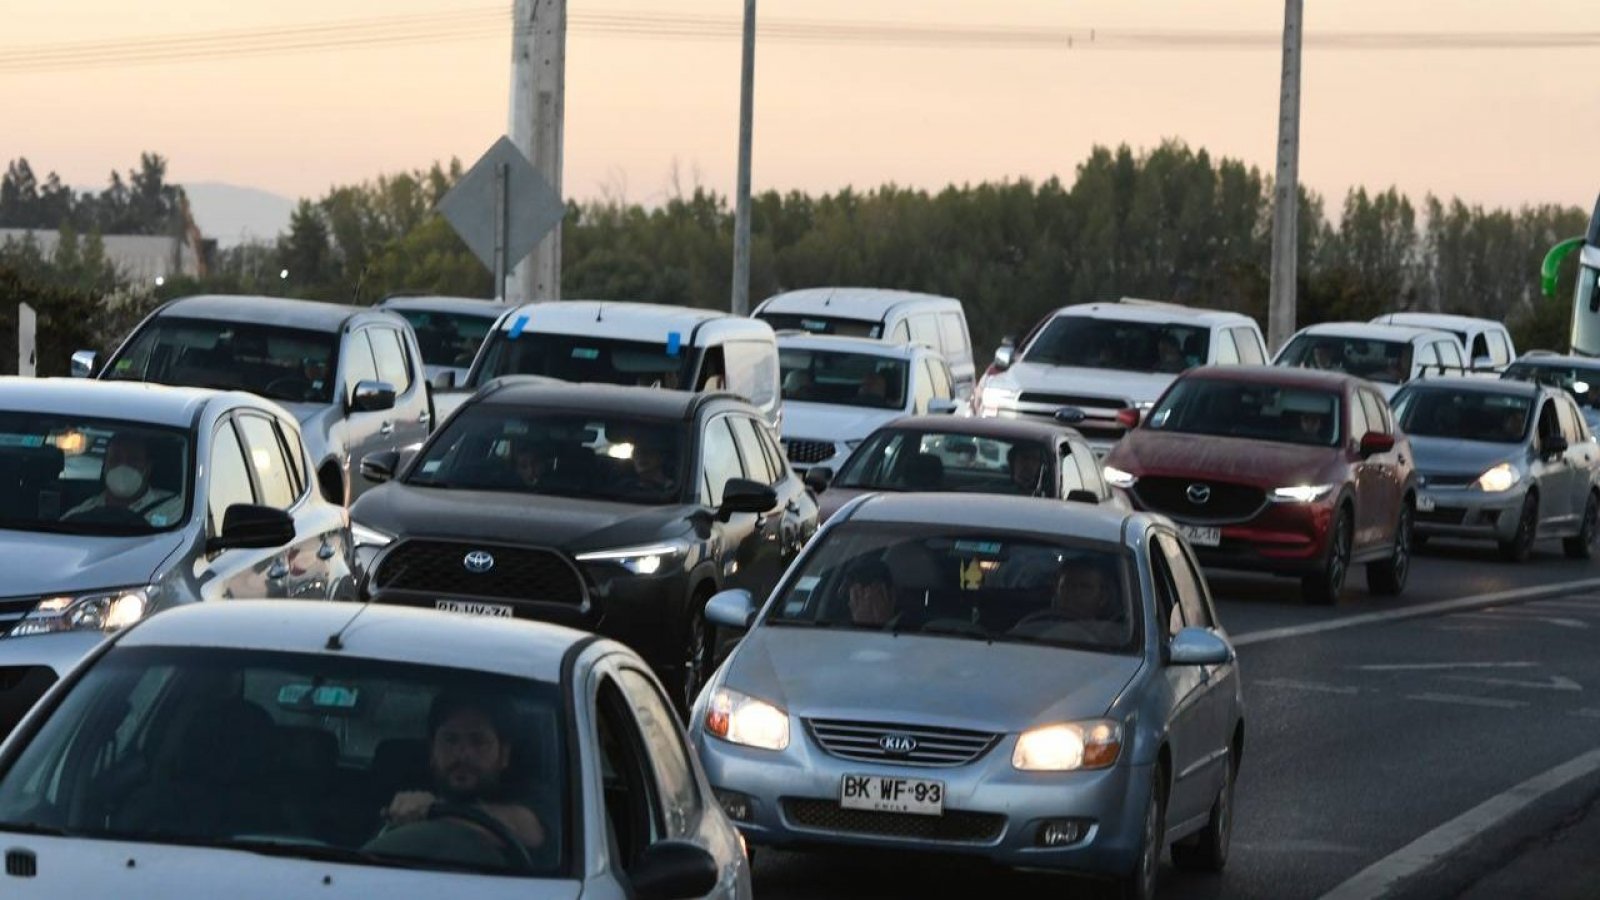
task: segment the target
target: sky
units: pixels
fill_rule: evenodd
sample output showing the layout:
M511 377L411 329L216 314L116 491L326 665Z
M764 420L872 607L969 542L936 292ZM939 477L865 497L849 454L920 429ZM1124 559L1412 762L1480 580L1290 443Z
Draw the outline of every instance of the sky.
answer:
M1272 33L1282 26L1282 0L760 0L762 21L895 22L1077 30L1072 50L765 41L757 50L754 182L756 189L823 191L893 183L926 188L999 179L1071 177L1095 144L1150 147L1169 137L1272 171L1275 149L1281 55L1273 46L1202 50L1119 46L1110 37L1122 29ZM16 52L82 41L138 41L226 29L258 29L441 12L506 9L506 33L409 44L86 68L0 71L0 156L26 156L37 171L55 170L70 184L97 187L148 149L169 157L172 180L224 182L314 198L330 187L458 156L468 165L507 128L510 7L495 0L52 0L0 0L0 62ZM1577 48L1376 51L1306 46L1300 179L1335 202L1352 184L1452 196L1491 206L1557 202L1587 207L1600 189L1600 95L1591 71L1598 42ZM737 39L660 40L584 30L577 15L668 13L737 19L740 0L569 0L575 20L568 42L565 195L582 199L603 195L659 203L674 184L731 191L736 162L739 50ZM1594 0L1308 0L1306 34L1437 32L1600 32Z

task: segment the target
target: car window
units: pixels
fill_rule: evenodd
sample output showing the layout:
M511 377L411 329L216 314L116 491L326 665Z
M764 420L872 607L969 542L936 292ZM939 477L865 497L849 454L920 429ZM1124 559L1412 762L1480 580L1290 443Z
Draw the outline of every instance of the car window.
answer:
M1460 370L1465 367L1461 354L1459 346L1450 340L1438 342L1439 355L1444 366L1451 369Z
M1425 373L1440 364L1436 342L1427 342L1421 346L1416 355L1415 366Z
M943 355L952 362L964 362L971 358L971 352L962 315L952 312L939 313L939 323Z
M665 815L667 838L683 838L691 835L700 816L702 802L692 765L675 717L663 700L658 689L645 674L629 668L618 670L617 678L632 708L658 784L660 802Z
M409 322L415 333L423 361L427 365L460 368L470 367L475 354L488 335L496 320L494 315L455 314L434 310L407 309L395 311Z
M1296 444L1339 446L1342 438L1341 396L1326 389L1289 387L1229 378L1192 376L1179 379L1148 416L1148 428L1170 432L1213 435Z
M397 394L402 394L409 390L412 380L412 374L400 333L393 328L370 328L367 332L374 353L379 379L391 384Z
M1162 549L1157 542L1156 533L1152 532L1149 548L1149 556L1155 592L1155 605L1159 623L1168 639L1176 636L1185 626L1184 614L1172 572Z
M1398 385L1408 379L1412 370L1414 348L1412 343L1339 336L1335 334L1301 332L1282 349L1275 361L1277 365L1343 372L1374 381Z
M336 400L331 373L337 370L337 334L224 320L190 319L161 315L131 338L127 350L111 362L103 377L109 380L129 380L228 390L240 390L281 401L327 403Z
M1532 401L1524 394L1460 388L1447 384L1425 385L1410 386L1398 399L1397 414L1403 431L1410 435L1467 441L1512 444L1521 444L1525 441L1532 408Z
M606 801L605 806L609 835L625 869L635 863L644 850L662 836L665 824L660 805L661 794L645 742L626 697L614 681L608 677L600 683L596 698L596 734Z
M730 424L743 459L745 471L751 479L767 485L775 484L778 479L776 473L772 471L766 452L762 449L755 422L746 416L735 415L726 417Z
M1086 446L1081 446L1077 452L1072 452L1063 465L1075 462L1080 471L1084 485L1098 497L1104 500L1110 496L1110 492L1103 479L1101 466L1097 463L1092 453Z
M912 343L923 344L937 351L940 347L940 336L938 324L936 317L930 314L916 314L908 318L910 334Z
M1020 355L1021 361L1045 365L1109 369L1126 371L1175 373L1203 364L1210 358L1210 328L1177 322L1127 321L1064 313L1053 318L1032 339Z
M906 405L907 381L915 376L908 361L874 354L788 346L780 348L779 357L782 375L782 395L785 400L903 411Z
M1369 420L1365 410L1365 398L1358 390L1355 394L1356 402L1349 404L1350 429L1349 434L1352 439L1358 441L1371 431L1375 430Z
M936 398L949 399L953 397L952 386L944 361L936 358L928 357L924 361L932 391L932 396Z
M924 414L928 412L928 404L935 395L934 388L925 360L923 365L910 369L914 373L915 381L913 387L912 412L918 414Z
M724 346L727 369L727 389L746 398L751 404L761 408L770 404L776 399L778 386L777 355L773 345L754 341L734 341Z
M1566 398L1557 398L1552 402L1557 411L1561 433L1571 447L1584 441L1581 423L1581 417Z
M284 422L280 421L275 423L284 446L296 497L307 484L303 444L300 431Z
M706 426L702 442L702 466L703 478L702 489L708 506L717 507L721 505L727 480L746 477L737 452L735 439L730 427L727 416L712 419Z
M1095 491L1091 482L1086 482L1082 471L1070 454L1061 457L1059 467L1061 483L1060 497L1065 498L1073 491L1084 490ZM1067 445L1063 444L1061 450L1068 450Z
M1185 622L1191 627L1214 627L1206 605L1205 594L1202 577L1193 566L1178 539L1167 532L1158 532L1156 539L1168 567Z
M252 504L256 503L243 449L231 423L225 422L218 427L214 436L209 468L208 509L213 533L219 532L225 521L225 513L228 507L238 504Z
M1231 330L1241 363L1249 365L1260 365L1266 362L1265 351L1259 336L1253 329L1242 327L1238 327Z
M1549 440L1561 433L1560 418L1553 401L1547 400L1541 407L1537 421L1537 435L1542 448Z
M907 320L901 320L894 325L890 338L891 342L899 344L911 343L910 329Z
M1379 395L1369 390L1362 389L1360 393L1362 402L1365 409L1369 429L1386 434L1394 434L1393 422L1388 403Z
M764 423L758 423L756 430L760 443L767 456L769 467L776 475L777 481L787 477L789 473L789 469L785 455Z
M1511 351L1510 346L1505 335L1497 330L1488 333L1488 344L1490 357L1494 365L1498 367L1507 365L1511 360Z
M297 494L276 431L271 421L261 416L245 414L237 418L248 452L248 457L261 493L260 504L286 510L295 502Z
M366 331L359 331L351 335L344 349L345 379L345 389L347 397L353 396L356 386L363 381L374 381L379 380L377 365Z
M1215 364L1237 364L1241 362L1240 354L1231 331L1227 329L1218 329L1215 350L1216 355Z

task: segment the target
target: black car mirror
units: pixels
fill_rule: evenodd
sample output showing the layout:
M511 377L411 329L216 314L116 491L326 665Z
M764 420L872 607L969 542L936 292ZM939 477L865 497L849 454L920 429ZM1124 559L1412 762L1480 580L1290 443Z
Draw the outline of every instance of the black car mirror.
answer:
M362 477L374 483L383 483L391 480L394 476L399 464L399 452L394 450L387 450L368 454L361 459L359 469Z
M1099 504L1100 498L1094 492L1083 489L1076 489L1068 492L1065 499L1070 502L1074 502L1085 503L1095 505Z
M288 512L277 508L252 504L234 504L226 509L220 534L207 540L207 552L238 548L266 549L285 546L295 541L295 522Z
M677 840L662 840L645 848L634 865L626 871L633 890L632 895L640 900L686 900L707 895L716 887L719 875L718 863L706 849L687 841Z
M1541 441L1542 452L1548 458L1558 456L1565 453L1569 448L1569 443L1563 435L1551 435Z
M834 472L830 467L822 466L817 466L808 470L804 477L804 482L814 493L821 494L830 486L834 476Z
M734 513L750 513L757 514L769 512L777 505L777 495L772 487L745 478L730 478L725 484L723 501L718 511L719 518L725 520Z
M374 412L392 409L395 405L396 393L393 385L383 381L369 381L365 380L357 383L351 395L348 408L353 412Z

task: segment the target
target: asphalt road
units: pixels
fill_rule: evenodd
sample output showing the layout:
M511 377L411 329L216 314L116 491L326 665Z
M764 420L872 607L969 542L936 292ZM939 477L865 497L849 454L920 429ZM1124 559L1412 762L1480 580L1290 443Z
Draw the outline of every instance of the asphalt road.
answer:
M1301 606L1295 581L1216 574L1211 579L1224 625L1239 641L1247 714L1246 752L1239 782L1233 856L1221 876L1196 876L1165 868L1162 896L1174 898L1318 898L1374 864L1390 865L1420 838L1496 796L1600 745L1600 653L1600 586L1543 599L1516 598L1501 605L1261 640L1263 633L1472 597L1600 579L1600 562L1572 562L1550 541L1525 565L1502 563L1482 544L1435 544L1419 557L1402 598L1370 597L1358 575L1338 607ZM1063 877L1009 872L971 861L920 855L784 853L760 849L754 863L756 895L763 898L989 897L1102 896L1110 893L1093 883ZM1529 849L1570 824L1600 797L1600 778L1586 778L1476 836L1463 849L1397 886L1403 897L1456 897L1480 877L1529 879Z

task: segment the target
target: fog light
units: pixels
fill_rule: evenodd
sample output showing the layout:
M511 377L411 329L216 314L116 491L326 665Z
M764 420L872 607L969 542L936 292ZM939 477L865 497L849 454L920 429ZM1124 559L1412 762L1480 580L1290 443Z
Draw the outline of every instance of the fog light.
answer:
M753 803L750 797L738 792L719 790L714 790L714 794L728 817L737 822L750 822L753 815Z
M1091 824L1089 820L1079 819L1054 819L1041 823L1037 838L1038 845L1042 847L1062 847L1077 843L1082 840L1087 833Z

